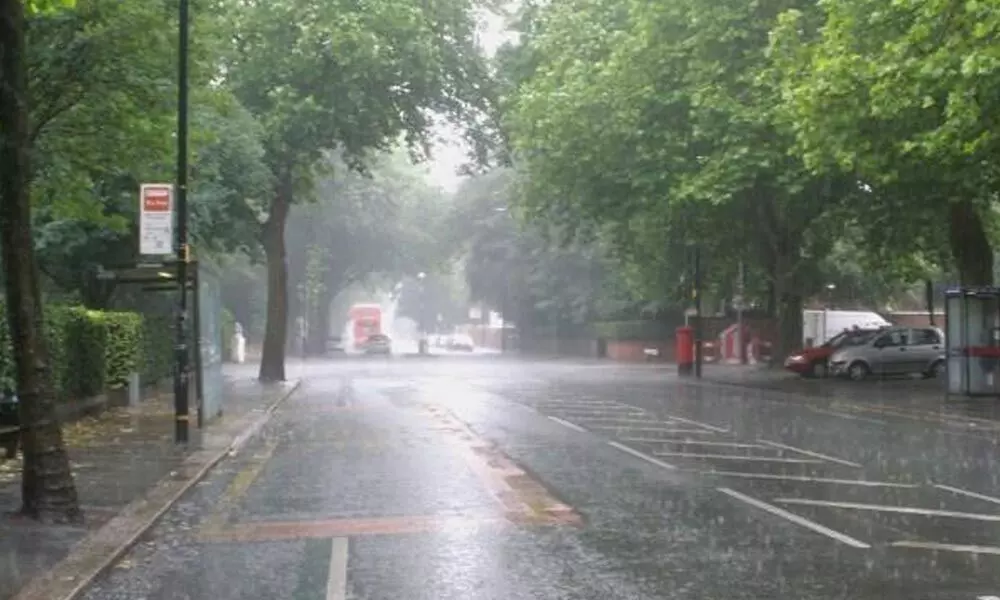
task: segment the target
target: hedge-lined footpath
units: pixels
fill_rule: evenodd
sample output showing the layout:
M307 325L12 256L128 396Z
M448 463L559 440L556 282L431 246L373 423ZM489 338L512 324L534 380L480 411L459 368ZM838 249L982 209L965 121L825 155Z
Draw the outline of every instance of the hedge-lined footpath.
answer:
M138 371L143 382L158 381L170 375L172 358L171 325L169 318L148 317L132 312L96 311L74 306L47 306L45 314L45 333L51 355L53 375L58 395L64 398L88 398L125 385L130 374ZM14 355L6 316L0 304L0 391L15 389Z

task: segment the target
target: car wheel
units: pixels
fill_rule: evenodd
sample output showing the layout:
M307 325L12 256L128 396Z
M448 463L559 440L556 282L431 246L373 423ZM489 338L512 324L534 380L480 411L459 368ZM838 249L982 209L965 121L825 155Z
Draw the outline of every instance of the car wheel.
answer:
M826 361L817 361L811 364L809 373L811 377L816 378L823 378L827 377L828 373L828 367Z
M930 379L942 377L946 374L946 362L943 360L938 360L933 363L929 369L924 375L925 378Z
M847 374L850 379L854 381L861 381L867 378L870 373L869 367L863 362L858 361L853 363L848 367Z

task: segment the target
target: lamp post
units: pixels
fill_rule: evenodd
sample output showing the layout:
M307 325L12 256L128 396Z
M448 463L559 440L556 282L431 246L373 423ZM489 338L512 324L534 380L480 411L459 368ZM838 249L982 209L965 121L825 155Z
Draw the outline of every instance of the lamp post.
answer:
M178 264L178 279L180 292L176 320L176 360L174 377L175 443L187 443L189 436L189 357L187 328L188 298L188 263L190 256L188 244L187 209L188 155L188 61L189 39L189 0L179 0L178 57L178 75L176 197L177 221L175 248Z
M702 378L702 372L703 355L702 340L703 331L702 322L702 284L701 257L700 246L695 246L694 253L694 281L695 319L694 330L695 350L694 354L695 364L695 374L696 378Z
M419 338L418 343L418 350L419 354L428 354L428 345L426 335L426 313L427 309L426 302L426 285L425 283L426 273L420 271L417 276L420 283L419 288L420 299L419 303L418 334Z

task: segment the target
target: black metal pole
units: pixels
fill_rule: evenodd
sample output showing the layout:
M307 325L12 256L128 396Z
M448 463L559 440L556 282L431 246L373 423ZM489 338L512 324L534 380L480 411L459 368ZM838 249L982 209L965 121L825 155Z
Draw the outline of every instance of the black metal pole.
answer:
M936 323L934 301L934 290L933 281L928 278L925 282L925 297L929 318L929 325L936 328Z
M192 321L193 331L191 338L193 345L195 392L196 396L197 426L200 430L204 427L205 421L204 396L204 371L201 336L201 309L202 303L201 299L200 274L197 265L192 274L192 289L193 301L191 309L193 317Z
M179 0L177 144L176 201L177 219L176 252L178 259L178 280L180 293L176 325L176 360L174 382L175 426L175 443L186 443L189 438L189 355L187 329L188 295L188 262L189 258L187 220L188 128L188 58L189 36L189 0Z
M738 308L738 313L739 333L738 337L740 344L738 351L738 355L740 358L740 363L744 365L748 364L747 346L748 342L744 335L744 311L746 302L745 297L745 264L740 260L738 277L739 277L738 285L740 301Z
M702 343L702 279L701 266L700 247L696 245L694 259L695 316L694 332L695 352L695 375L698 379L702 377L702 364L703 360Z

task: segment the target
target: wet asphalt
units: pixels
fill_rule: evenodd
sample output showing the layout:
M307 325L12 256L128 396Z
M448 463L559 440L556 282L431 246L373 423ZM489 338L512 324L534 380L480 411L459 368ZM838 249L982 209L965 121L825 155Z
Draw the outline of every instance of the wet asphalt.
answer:
M261 436L219 466L190 492L109 573L84 592L85 599L498 599L906 599L991 600L1000 595L1000 423L909 405L906 385L887 384L829 398L683 382L662 368L601 363L442 357L426 359L352 359L306 363L303 387L277 411Z

